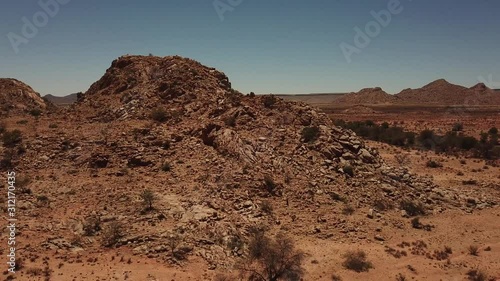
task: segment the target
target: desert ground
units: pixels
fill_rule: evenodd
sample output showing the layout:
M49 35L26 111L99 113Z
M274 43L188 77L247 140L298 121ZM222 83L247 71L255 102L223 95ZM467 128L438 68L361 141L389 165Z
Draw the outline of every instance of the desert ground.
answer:
M482 269L492 281L500 276L500 224L496 223L500 218L500 209L496 206L485 208L460 208L438 211L421 218L422 222L433 226L431 231L411 228L410 219L401 217L400 211L392 210L379 214L374 218L367 218L369 208L356 208L354 214L330 213L322 208L321 200L316 206L307 206L297 203L293 210L283 207L274 210L275 220L289 220L289 213L294 212L302 216L303 225L292 231L297 247L307 254L304 265L306 272L303 280L332 280L333 274L345 280L397 280L400 275L409 280L468 280L466 273L472 269ZM31 187L34 194L47 194L52 201L49 206L37 207L22 219L23 223L18 238L22 246L18 253L25 258L22 270L15 275L16 280L47 280L42 270L48 266L51 280L212 280L219 274L229 274L228 280L237 280L238 271L233 269L211 269L205 260L195 255L178 264L167 262L161 258L138 254L125 245L115 249L88 249L71 245L71 236L64 239L49 234L52 227L69 228L72 221L79 217L81 211L86 205L97 211L97 206L109 196L118 196L119 190L94 190L93 187L105 188L99 179L109 177L112 172L103 173L88 171L81 175L60 174L56 169L36 176L44 179ZM453 190L465 198L475 189L482 189L486 200L500 197L500 172L498 167L487 166L483 160L466 159L466 164L459 163L463 158L440 156L430 152L408 151L385 144L369 141L368 145L377 148L387 163L397 166L394 155L404 153L409 155L409 170L416 174L431 177L441 188ZM342 268L342 253L358 249L365 251L373 265L371 271L359 273ZM30 124L37 123L37 135L49 134L49 120L30 119L21 128L32 132ZM365 118L381 122L394 120L387 114L381 118L379 114L361 116L342 113L331 117L358 120ZM118 184L137 186L143 183L158 181L153 174L141 174L136 181L112 179ZM167 229L174 225L168 222L157 222L149 216L139 219L143 228L160 227ZM428 128L439 128L445 121L451 124L457 120L447 120L439 116L435 120L428 116L427 123ZM439 159L444 164L443 168L434 169L425 167L426 159ZM434 251L442 251L447 246L453 250L443 261L433 258ZM76 180L82 186L87 186L86 190L74 191L65 184ZM164 193L165 202L183 194L180 189ZM397 120L409 124L417 114L407 113ZM425 242L426 247L412 254L413 244L419 241ZM407 252L406 256L394 257L387 249ZM474 179L479 182L475 185L463 185L463 179ZM21 209L31 209L32 202L19 202ZM469 246L477 246L479 252L476 256L469 253ZM43 244L43 250L31 250L31 245ZM496 119L494 115L483 113L484 119ZM85 202L74 200L78 196L85 196ZM13 119L9 124L17 124L21 119ZM339 224L348 226L343 229L336 229ZM140 202L135 202L136 208L140 209ZM411 246L401 246L405 241ZM83 244L93 242L84 240ZM316 227L322 230L317 233ZM463 175L458 177L460 171Z

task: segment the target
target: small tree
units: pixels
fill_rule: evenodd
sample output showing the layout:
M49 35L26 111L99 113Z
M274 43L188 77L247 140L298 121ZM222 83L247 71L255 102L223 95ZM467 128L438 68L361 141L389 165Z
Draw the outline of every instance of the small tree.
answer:
M294 242L289 238L280 233L273 239L269 238L264 232L257 232L251 239L249 245L249 252L248 257L240 267L241 275L255 281L269 281L286 280L291 281L300 280L304 273L302 266L305 257L304 253L295 249Z
M147 189L143 191L140 196L143 201L144 205L146 206L146 210L153 210L153 204L156 199L156 196L152 190L148 189Z

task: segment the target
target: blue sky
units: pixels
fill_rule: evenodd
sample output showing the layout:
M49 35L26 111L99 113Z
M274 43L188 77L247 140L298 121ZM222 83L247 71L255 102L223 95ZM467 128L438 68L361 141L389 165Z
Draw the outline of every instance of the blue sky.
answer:
M478 83L478 77L492 75L494 81L500 81L500 16L500 0L400 0L401 13L392 14L390 23L371 39L370 44L351 56L352 61L348 63L340 47L342 41L354 47L355 27L363 28L374 19L370 12L388 10L389 0L215 0L225 5L238 4L223 14L223 20L219 17L212 0L133 1L129 0L73 0L59 7L59 11L24 44L18 44L19 53L15 52L8 35L13 34L23 37L23 16L33 23L33 17L42 10L38 0L11 0L2 2L0 13L0 77L12 77L26 82L42 94L62 95L85 90L103 75L113 59L125 54L179 55L195 59L206 65L215 67L227 74L235 88L243 92L274 93L351 92L366 87L380 86L390 93L396 93L403 89L420 87L439 78L444 78L453 83L471 86ZM40 0L46 2L57 0Z

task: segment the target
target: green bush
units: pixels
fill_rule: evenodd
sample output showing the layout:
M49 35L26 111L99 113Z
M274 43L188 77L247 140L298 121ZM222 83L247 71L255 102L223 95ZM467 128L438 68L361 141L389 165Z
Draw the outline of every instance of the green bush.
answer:
M148 189L145 189L140 195L140 196L143 201L144 206L145 204L146 210L152 210L154 209L153 204L154 202L157 198L155 194L152 190Z

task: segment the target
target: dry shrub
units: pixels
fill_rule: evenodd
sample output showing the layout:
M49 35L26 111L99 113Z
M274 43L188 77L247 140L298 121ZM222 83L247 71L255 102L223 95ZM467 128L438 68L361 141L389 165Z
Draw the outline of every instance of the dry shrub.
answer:
M371 262L367 261L366 253L361 250L357 250L359 251L350 251L343 255L344 259L343 266L348 269L351 270L358 272L365 272L369 271L369 269L373 268L373 266Z
M304 274L304 270L302 266L305 256L303 252L296 250L293 240L280 233L273 239L269 238L264 231L255 231L249 243L249 252L248 257L239 268L243 278L250 280L268 281L281 280L300 280Z

